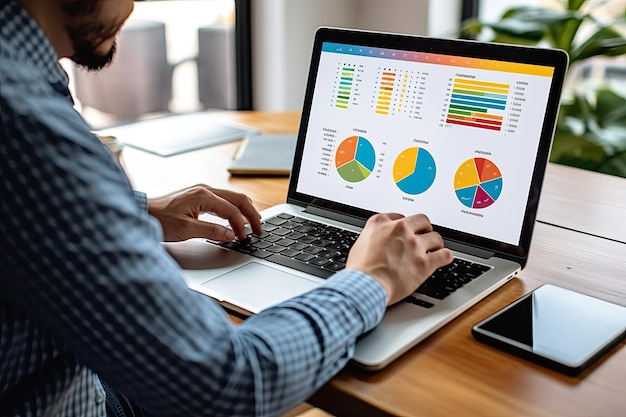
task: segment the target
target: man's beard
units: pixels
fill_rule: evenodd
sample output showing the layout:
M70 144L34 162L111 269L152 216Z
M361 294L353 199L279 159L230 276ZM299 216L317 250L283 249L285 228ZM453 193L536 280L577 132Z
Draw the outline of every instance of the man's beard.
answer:
M98 71L111 64L115 55L117 45L114 41L111 48L105 55L96 53L98 48L102 43L116 35L119 31L121 27L106 27L102 23L97 21L97 15L98 3L102 0L66 0L62 5L71 23L66 25L66 29L74 49L74 54L69 58L79 66L90 71Z
M116 52L117 44L115 40L110 50L106 55L100 55L94 52L94 46L88 43L74 42L74 54L69 58L80 67L89 71L97 72L110 65L112 62Z

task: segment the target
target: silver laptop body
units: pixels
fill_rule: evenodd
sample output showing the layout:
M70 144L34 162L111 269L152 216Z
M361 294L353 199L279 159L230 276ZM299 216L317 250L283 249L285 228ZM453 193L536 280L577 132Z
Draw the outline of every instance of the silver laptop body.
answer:
M411 296L418 302L401 302L389 308L381 324L358 340L353 363L370 370L380 369L436 331L515 276L526 263L546 164L556 121L567 56L562 51L331 28L321 28L316 32L302 117L286 203L262 211L263 219L294 216L359 233L368 217L375 212L426 213L457 258L487 266L487 272L440 300L418 292ZM250 315L321 285L326 279L203 240L196 239L166 246L183 267L189 287L213 298L232 311Z

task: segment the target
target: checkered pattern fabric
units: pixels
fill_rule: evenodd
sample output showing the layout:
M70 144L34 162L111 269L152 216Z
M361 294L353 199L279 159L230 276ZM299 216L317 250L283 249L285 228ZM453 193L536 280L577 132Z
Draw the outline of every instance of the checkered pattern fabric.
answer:
M0 1L0 416L105 416L103 381L155 414L187 416L251 416L276 415L303 401L346 364L353 351L356 337L379 323L385 310L385 292L379 284L364 274L350 270L338 273L322 287L255 316L235 327L217 303L188 289L177 266L162 247L160 225L147 214L145 195L134 194L126 177L72 106L67 87L67 77L58 64L54 49L33 20L14 1Z

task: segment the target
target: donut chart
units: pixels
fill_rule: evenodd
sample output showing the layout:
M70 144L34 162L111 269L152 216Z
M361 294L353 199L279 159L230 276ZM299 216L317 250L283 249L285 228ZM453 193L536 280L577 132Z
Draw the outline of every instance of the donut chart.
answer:
M471 158L460 165L456 172L454 179L454 186L457 197L461 203L470 208L477 209L482 209L491 206L499 198L502 188L503 181L501 173L498 167L490 160L483 158Z
M365 138L358 136L352 136L342 141L338 147L335 156L335 163L337 171L344 180L350 182L359 182L364 180L373 172L376 161L376 153L371 143Z
M412 147L406 149L399 154L394 163L393 170L393 175L394 181L400 190L407 194L414 195L420 194L426 191L433 184L436 174L436 165L434 159L430 153L422 148L416 147Z

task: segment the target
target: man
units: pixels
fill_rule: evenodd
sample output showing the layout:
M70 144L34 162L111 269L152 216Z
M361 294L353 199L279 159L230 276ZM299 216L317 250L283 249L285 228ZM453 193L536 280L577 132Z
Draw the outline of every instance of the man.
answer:
M256 233L262 232L258 213L245 195L201 185L148 201L143 194L133 192L123 173L73 107L67 88L67 78L56 61L64 56L93 71L106 66L113 56L116 35L133 9L132 0L1 0L0 9L0 263L0 416L97 416L148 413L172 416L228 415L232 416L277 415L300 403L343 367L352 355L356 337L377 325L387 306L404 298L437 268L453 260L425 216L376 215L371 218L350 253L345 270L330 278L322 287L252 317L235 327L217 303L186 288L177 265L168 255L159 241L205 237L224 241L245 237L244 222ZM197 220L198 216L208 211L229 220L231 229Z

